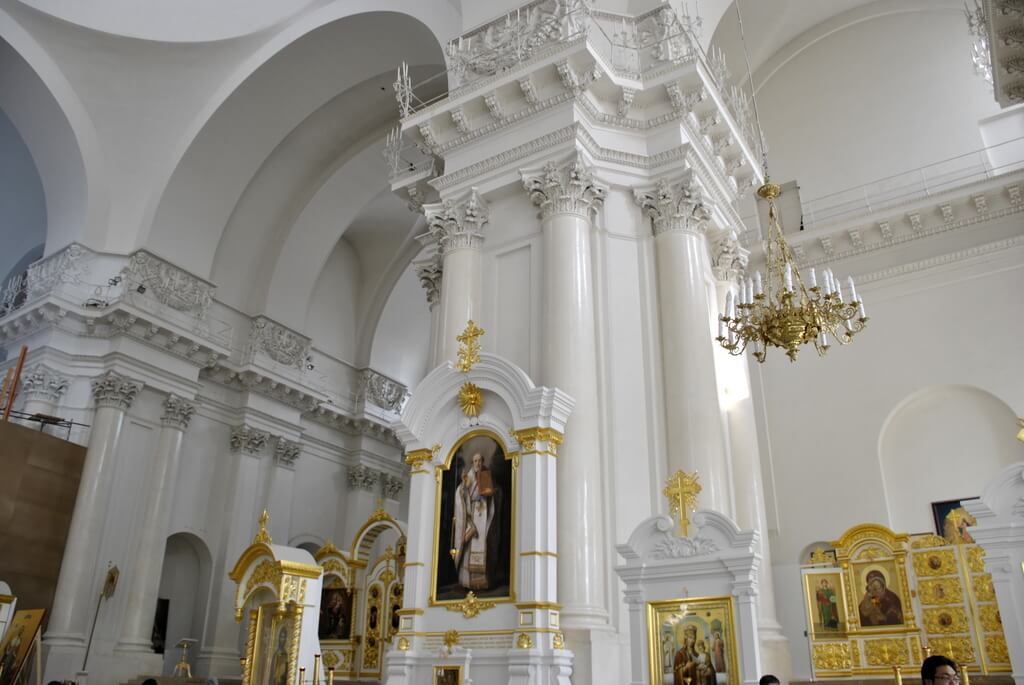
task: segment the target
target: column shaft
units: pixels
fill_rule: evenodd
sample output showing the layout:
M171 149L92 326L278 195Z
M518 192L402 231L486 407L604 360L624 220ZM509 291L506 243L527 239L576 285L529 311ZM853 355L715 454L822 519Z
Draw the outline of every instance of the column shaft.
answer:
M158 439L154 461L149 477L144 485L144 499L148 504L145 512L141 533L130 564L131 574L128 579L128 594L118 651L152 653L151 634L170 522L174 488L177 480L184 431L194 410L192 405L172 395L164 403L165 411Z
M100 589L97 579L97 557L102 539L104 521L108 505L116 458L126 412L143 384L109 372L93 383L93 392L97 404L82 473L60 571L47 633L48 643L84 647L89 621Z
M482 261L479 247L466 247L446 252L443 259L444 276L441 287L439 346L439 355L438 364L448 361L455 362L459 344L456 338L465 328L468 320L479 321L481 312L482 272Z

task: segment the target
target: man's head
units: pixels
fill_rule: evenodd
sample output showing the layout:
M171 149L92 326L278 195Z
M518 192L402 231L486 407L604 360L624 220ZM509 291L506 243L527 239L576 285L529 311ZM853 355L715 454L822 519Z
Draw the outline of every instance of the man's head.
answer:
M759 680L759 685L780 685L780 681L776 676L769 674L762 676Z
M472 471L478 472L482 470L483 466L483 458L481 453L477 452L472 455Z
M932 655L925 659L921 667L921 676L922 682L926 685L956 685L960 682L959 669L955 661L943 655Z
M822 588L827 588L829 587L829 583L827 579L823 579L820 584Z

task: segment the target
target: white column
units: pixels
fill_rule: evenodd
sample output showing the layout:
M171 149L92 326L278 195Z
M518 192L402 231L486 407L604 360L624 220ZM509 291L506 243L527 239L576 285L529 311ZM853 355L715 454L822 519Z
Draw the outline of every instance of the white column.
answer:
M455 361L458 344L456 338L464 329L468 320L479 321L481 308L482 268L480 249L483 241L482 230L488 219L487 206L474 188L465 197L458 200L450 199L438 204L424 205L430 233L439 244L442 257L442 269L445 276L441 281L440 298L439 352L435 366L446 361Z
M127 565L128 592L120 639L115 651L153 654L151 635L169 528L173 495L178 473L183 435L195 410L191 402L170 394L165 401L154 461L145 482L143 499L147 504L139 540L133 551L133 558Z
M719 346L715 348L720 371L719 380L725 405L735 498L735 520L741 529L755 529L760 533L761 557L757 601L762 667L786 682L791 672L788 642L777 619L772 566L757 429L750 384L747 356L733 356ZM731 291L736 295L737 287L736 279L745 271L748 261L748 251L739 245L735 232L723 231L712 243L712 269L716 280L718 312L724 312L727 293Z
M347 545L376 508L377 500L378 484L382 474L378 471L363 464L355 464L347 468L348 490L346 497L346 516L343 539Z
M196 661L198 672L212 676L235 675L240 674L239 655L239 637L241 626L234 619L234 603L235 583L226 576L241 553L249 544L257 528L260 503L257 497L260 481L260 466L270 438L268 433L243 424L232 429L229 442L230 448L217 466L215 477L215 487L210 505L211 520L220 522L211 549L217 550L211 582L212 588L206 626Z
M574 398L576 404L557 458L558 596L562 606L562 625L568 629L606 626L608 622L605 553L607 545L601 501L602 489L593 279L591 257L591 215L601 203L605 190L595 185L590 171L577 159L560 166L549 163L539 170L522 172L525 186L533 202L542 209L544 295L540 383L562 389ZM577 672L584 680L588 674Z
M60 400L69 385L69 380L58 372L43 364L36 364L24 372L20 384L20 391L24 394L25 400L23 411L29 415L40 414L54 416Z
M49 621L46 640L51 649L45 679L72 677L82 664L72 662L84 655L86 635L103 579L97 569L97 555L102 542L104 521L110 497L116 458L126 413L144 384L109 371L92 382L92 391L96 405L90 436Z
M268 530L272 538L287 546L291 533L291 519L292 501L294 494L295 466L301 451L301 443L277 437L274 443L273 457L269 466L268 498L265 508L270 514L270 520Z
M421 285L425 289L430 315L430 338L429 369L435 368L442 362L441 351L441 330L440 309L439 302L443 279L443 269L441 255L436 253L429 259L414 263Z
M700 198L700 193L688 174L678 181L660 180L654 189L635 191L635 197L646 215L653 220L658 288L664 383L668 474L681 470L698 473L702 487L698 505L731 516L727 462L714 363L714 339L705 277L710 268L705 234L708 216Z

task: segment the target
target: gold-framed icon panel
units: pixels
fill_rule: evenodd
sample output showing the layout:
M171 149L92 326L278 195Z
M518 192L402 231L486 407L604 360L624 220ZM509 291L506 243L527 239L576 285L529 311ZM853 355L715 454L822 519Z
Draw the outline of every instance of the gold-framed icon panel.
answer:
M740 685L743 681L739 665L738 651L739 647L738 635L736 631L735 602L731 596L702 596L648 601L646 606L648 665L650 683L662 682L664 665L661 656L660 628L663 622L659 617L670 611L677 611L681 605L686 604L687 612L714 609L723 611L728 635L726 647L729 651L727 666L730 674L735 675L735 682L730 677L730 685Z
M495 597L489 596L479 598L499 604L516 602L516 581L518 561L517 547L518 537L517 523L518 499L519 453L510 450L503 437L492 429L479 427L462 434L455 442L448 452L443 462L434 466L435 482L435 492L433 526L433 543L428 606L449 606L463 603L465 598L442 600L436 598L440 544L440 517L443 474L451 468L452 461L459 448L471 439L477 437L488 437L494 440L503 452L504 460L510 463L511 477L511 516L509 561L510 569L508 595Z

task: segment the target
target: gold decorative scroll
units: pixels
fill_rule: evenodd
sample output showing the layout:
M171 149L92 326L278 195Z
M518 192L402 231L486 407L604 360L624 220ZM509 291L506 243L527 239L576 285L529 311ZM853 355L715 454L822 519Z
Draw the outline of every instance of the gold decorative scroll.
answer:
M677 517L680 529L680 534L684 537L688 537L689 518L688 513L697 507L697 496L702 490L697 473L690 474L680 470L669 478L663 490L663 494L668 499L670 512Z
M462 601L444 605L448 611L461 612L465 618L469 619L478 616L481 612L492 608L496 606L496 602L488 600L480 600L474 592L470 591Z
M918 593L922 605L959 604L963 602L963 590L958 576L952 578L920 580L918 586Z
M948 549L916 552L912 555L915 573L919 576L945 576L957 574L957 565L953 550Z
M969 631L967 612L963 607L949 607L947 608L927 608L923 609L924 624L927 632L931 634L946 634L961 633Z
M533 646L533 641L529 634L525 633L520 633L517 639L516 644L517 648L522 649L531 649Z
M865 658L868 666L888 666L910 663L910 656L905 638L897 639L877 639L864 641Z
M910 546L915 549L925 548L942 547L946 546L950 543L944 538L934 534L924 534L926 535L916 536Z
M810 556L810 564L814 565L825 564L832 564L832 559L826 551L826 550L819 546L813 550Z
M974 546L967 548L967 555L969 568L972 573L985 573L985 550L979 546Z
M989 661L995 663L1010 663L1007 644L1005 638L1001 635L985 635L985 651Z
M461 637L458 631L451 628L450 630L446 631L443 637L443 642L446 648L450 653L455 646L459 643Z
M439 443L428 449L421 449L412 451L407 454L404 462L411 467L411 474L422 473L429 473L424 466L432 461L436 454L441 448Z
M848 643L833 642L833 643L813 644L813 660L815 670L826 671L842 671L851 669L851 662L850 647Z
M486 332L477 326L473 320L469 320L465 329L456 339L460 344L457 354L456 368L463 373L468 373L472 368L476 364L480 361L480 356L481 346L478 339Z
M974 594L976 601L981 602L996 601L994 589L990 573L975 576L972 582Z
M976 657L972 641L967 637L931 637L928 642L933 654L942 654L962 664L976 662Z
M1002 632L1003 628L1000 615L999 609L997 605L982 605L977 608L979 621L983 629L987 632Z

